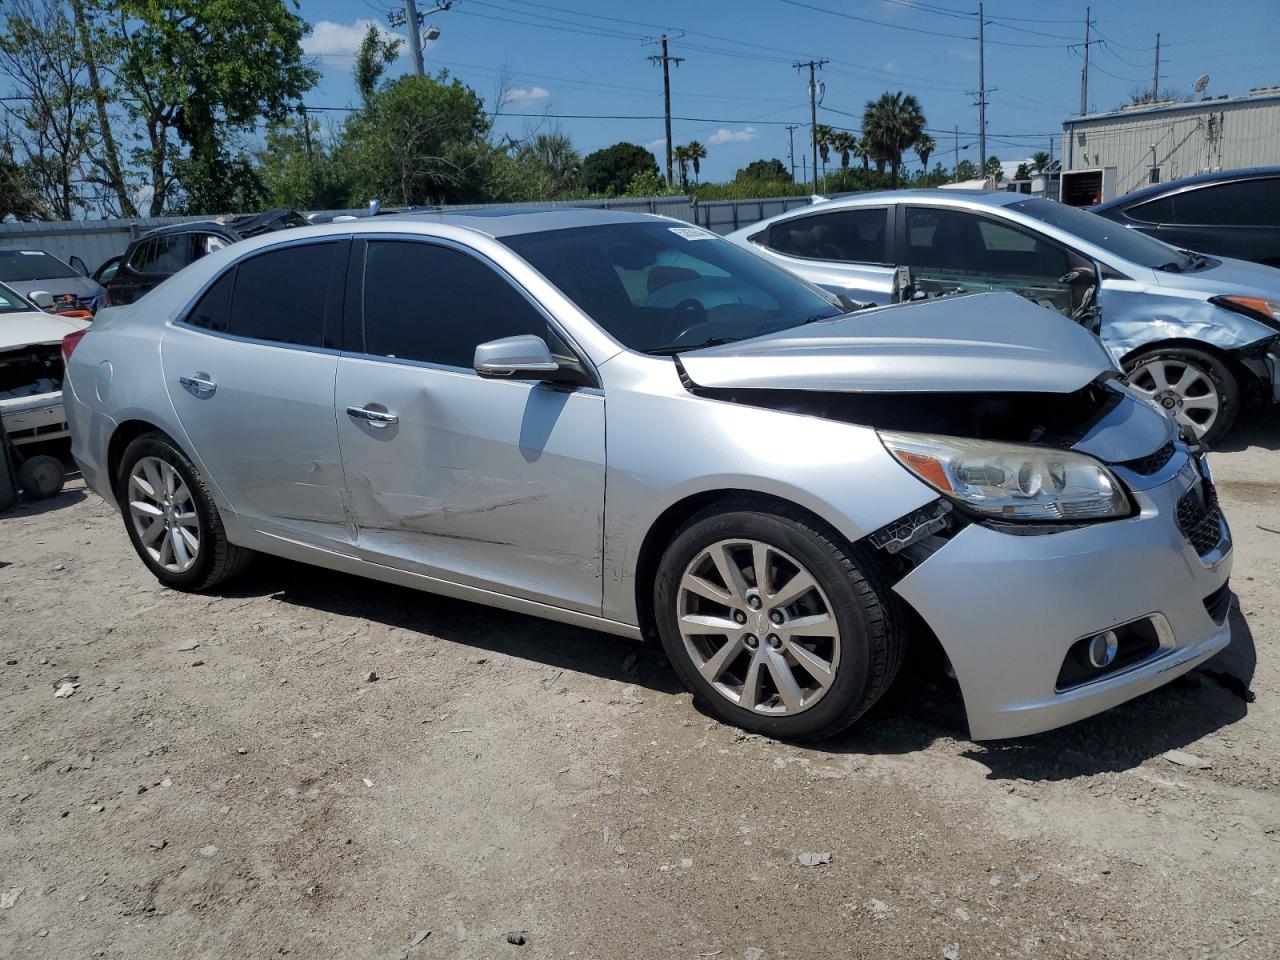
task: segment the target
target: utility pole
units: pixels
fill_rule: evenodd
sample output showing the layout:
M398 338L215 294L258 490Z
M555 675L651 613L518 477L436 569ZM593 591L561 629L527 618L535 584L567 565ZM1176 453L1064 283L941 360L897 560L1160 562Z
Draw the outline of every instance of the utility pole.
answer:
M954 130L954 158L953 173L958 169L960 148L959 143L959 134L958 125L955 125Z
M983 3L980 2L978 11L979 69L979 86L978 97L979 119L979 168L985 178L985 167L987 159L986 146L986 130L985 109L987 104L985 82L985 68L984 31L985 21L983 9Z
M818 181L818 145L816 115L817 92L816 71L829 61L825 59L794 63L793 67L799 70L807 67L809 72L809 86L811 113L811 140L813 172L813 193L817 194L819 188Z
M794 131L799 127L796 125L787 125L786 129L789 136L789 158L790 172L793 183L794 181L795 154L794 151Z
M656 54L649 56L649 60L654 63L661 63L663 71L665 138L666 179L668 187L673 186L671 110L669 72L669 65L674 62L677 66L685 59L681 57L670 57L668 51L669 37L665 33L658 39L647 39L644 43L660 43L662 51L660 55Z
M1081 80L1080 116L1086 115L1088 110L1087 105L1088 69L1089 61L1089 48L1091 44L1090 35L1090 8L1086 6L1085 30L1083 50L1083 60Z
M1153 78L1152 95L1151 100L1155 103L1159 98L1160 53L1161 34L1157 32L1155 46L1155 57Z
M424 76L424 64L420 29L424 18L430 14L450 10L454 0L442 0L429 10L422 12L417 11L416 0L405 0L403 12L393 10L386 14L388 22L392 27L408 27L408 41L414 73L417 76ZM435 39L440 33L433 26L429 32L428 39Z

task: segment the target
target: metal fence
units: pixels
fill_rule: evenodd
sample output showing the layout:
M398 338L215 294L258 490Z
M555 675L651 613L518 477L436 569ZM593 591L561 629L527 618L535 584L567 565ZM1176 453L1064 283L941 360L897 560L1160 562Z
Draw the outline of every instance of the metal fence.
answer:
M67 260L77 255L92 272L110 257L123 253L131 240L156 227L178 222L211 219L206 216L173 216L152 218L20 223L0 223L0 249L10 248L41 249ZM536 207L556 206L589 207L659 214L698 224L714 232L723 234L763 219L811 202L811 197L805 196L699 202L687 196L665 196L646 198L621 198L602 200L545 201L536 203L451 205L442 208L442 212L458 212L499 206ZM323 212L356 215L368 214L365 209Z

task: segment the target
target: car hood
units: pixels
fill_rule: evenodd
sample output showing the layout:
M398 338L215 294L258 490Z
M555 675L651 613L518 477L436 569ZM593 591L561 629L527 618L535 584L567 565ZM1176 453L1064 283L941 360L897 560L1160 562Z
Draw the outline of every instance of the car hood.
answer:
M9 350L37 344L59 343L65 335L84 329L90 325L90 320L71 318L36 311L7 314L0 314L0 350Z
M78 299L93 298L99 296L103 291L103 287L89 277L76 276L39 280L6 281L7 286L27 297L33 292L43 290L56 297L71 293Z
M858 392L1076 392L1115 366L1096 336L1058 313L1010 293L985 293L923 301L862 311L740 342L682 353L678 357L689 379L700 387Z
M1230 258L1214 258L1221 260L1218 265L1197 272L1181 274L1154 270L1156 280L1160 287L1197 293L1207 296L1231 295L1260 297L1266 299L1280 299L1280 269L1256 263Z

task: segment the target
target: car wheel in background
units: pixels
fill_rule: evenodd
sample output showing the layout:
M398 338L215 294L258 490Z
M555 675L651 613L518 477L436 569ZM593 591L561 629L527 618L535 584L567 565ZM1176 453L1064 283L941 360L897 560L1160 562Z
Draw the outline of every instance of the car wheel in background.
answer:
M187 458L161 433L147 433L132 441L124 452L116 478L116 489L129 538L142 560L163 585L186 591L205 590L239 573L253 557L252 551L229 542L216 506L201 475Z
M749 730L784 739L816 739L831 736L853 723L881 697L901 665L906 641L887 587L881 583L874 567L834 531L799 510L746 500L719 506L692 518L675 536L660 563L654 589L655 617L666 653L686 686L720 719Z
M1151 398L1194 432L1197 438L1212 445L1226 435L1238 414L1241 400L1239 384L1230 369L1217 356L1193 348L1169 347L1150 350L1132 359L1127 365L1129 382L1133 387Z
M62 464L57 458L46 455L35 455L23 461L18 471L18 484L27 499L46 499L54 496L60 492L65 481L66 472Z

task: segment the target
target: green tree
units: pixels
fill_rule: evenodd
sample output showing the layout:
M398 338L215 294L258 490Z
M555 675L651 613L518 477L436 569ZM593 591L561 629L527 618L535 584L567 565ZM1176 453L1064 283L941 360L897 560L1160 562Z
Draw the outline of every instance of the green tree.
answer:
M354 202L361 203L375 197L387 202L402 205L486 200L485 185L501 153L487 142L489 123L477 93L443 71L435 77L406 75L381 86L362 109L348 118L334 152L344 177L351 185Z
M318 71L305 63L300 42L310 28L283 0L170 0L163 4L150 0L89 0L83 5L95 48L103 51L103 69L110 74L113 95L140 141L129 159L147 172L153 215L175 206L174 187L186 193L185 207L213 209L231 203L244 186L243 157L233 148L238 135L251 133L259 121L280 121L318 80ZM183 160L183 181L178 183L177 166Z
M926 133L921 133L918 137L914 145L914 149L921 164L921 169L923 173L928 170L928 161L936 149L936 143L932 137Z
M1017 167L1014 178L1016 180L1029 180L1031 177L1031 170L1026 162L1022 162Z
M855 157L861 160L863 170L869 170L872 157L870 148L865 135L857 138L856 142L853 148L852 152Z
M38 186L33 175L0 146L0 221L12 218L19 221L50 219L39 195Z
M1040 151L1033 154L1031 160L1031 171L1035 173L1039 173L1044 171L1052 160L1050 154L1044 151Z
M649 171L658 174L658 164L653 154L645 148L632 143L621 142L589 154L582 163L581 184L593 194L619 195L625 192L636 175Z
M770 160L761 159L753 161L744 168L738 170L734 178L734 182L749 181L785 181L789 182L793 180L791 173L781 160L775 158Z
M960 161L955 168L953 175L954 180L959 181L973 180L979 178L979 171L976 165L971 161L967 159Z
M333 209L347 206L351 201L351 186L345 172L338 167L316 121L305 114L268 126L263 146L257 153L257 169L263 192L263 204L268 207L288 207L298 209Z
M813 129L813 135L823 167L828 163L830 155L830 149L835 132L833 128L824 124L818 124Z
M900 92L886 92L874 101L867 101L863 119L864 136L880 170L887 164L891 169L892 183L896 188L903 152L915 145L923 133L926 121L917 99L913 96Z
M698 141L694 140L687 144L685 148L687 156L693 170L695 182L700 178L700 161L707 158L707 152L705 147Z
M988 158L985 163L983 168L982 175L987 179L998 183L1003 177L1003 172L1001 162L998 157L993 155Z
M858 137L852 133L841 131L837 131L832 134L830 142L832 147L841 156L841 167L847 169L850 164L850 158L858 144Z
M689 164L691 159L688 146L683 145L679 145L674 148L672 153L674 161L678 168L680 185L682 189L687 189L689 185L688 170Z
M363 101L367 103L373 95L384 72L397 58L403 41L399 38L383 33L376 23L370 22L357 53L353 70L355 85Z
M542 200L566 197L578 191L582 161L569 136L558 129L547 133L540 133L509 147L511 162L506 172L510 180L509 190L502 190L500 184L489 184L491 192L509 194L514 200Z

